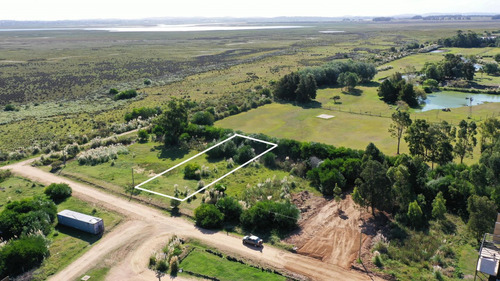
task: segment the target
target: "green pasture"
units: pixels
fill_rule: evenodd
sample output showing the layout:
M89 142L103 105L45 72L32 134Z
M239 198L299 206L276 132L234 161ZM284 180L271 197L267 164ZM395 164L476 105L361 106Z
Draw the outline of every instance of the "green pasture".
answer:
M27 179L21 177L15 176L11 176L1 183L0 181L0 212L3 210L6 204L12 201L17 201L28 197L32 197L43 194L45 186Z
M282 280L287 280L287 278L270 272L261 271L261 269L255 268L219 257L204 251L200 248L196 248L184 259L183 259L179 266L182 269L212 277L216 277L220 280L225 281L230 281L243 280L247 281L256 280L254 281L263 280L275 281ZM180 276L190 277L191 275L184 273L180 273Z

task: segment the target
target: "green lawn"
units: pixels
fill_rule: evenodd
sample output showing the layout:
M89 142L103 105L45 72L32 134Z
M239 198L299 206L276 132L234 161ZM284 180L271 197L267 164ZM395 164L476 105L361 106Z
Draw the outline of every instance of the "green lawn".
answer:
M206 252L198 248L197 248L187 256L180 264L180 268L193 272L209 276L216 277L223 281L235 281L239 280L246 281L258 281L263 280L270 281L287 280L287 278L276 274L262 271L258 269L222 258ZM191 276L189 275L181 272L181 276Z
M23 199L24 198L31 197L44 194L43 193L45 186L27 179L20 177L15 176L11 176L4 181L0 183L0 212L2 211L5 205L9 202Z

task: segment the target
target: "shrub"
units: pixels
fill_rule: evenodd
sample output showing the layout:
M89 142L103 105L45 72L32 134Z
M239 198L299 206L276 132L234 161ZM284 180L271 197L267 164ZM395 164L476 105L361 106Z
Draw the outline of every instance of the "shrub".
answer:
M168 266L166 260L161 260L156 263L156 270L161 272L165 272L168 271Z
M191 122L195 124L202 125L209 125L209 126L213 125L215 119L214 115L209 112L205 111L198 111L200 112L196 112L192 117Z
M53 183L46 187L44 193L55 202L63 200L71 196L72 192L72 191L71 187L67 184L63 183L55 184L57 183Z
M4 247L0 248L0 266L3 262L4 266L3 275L17 275L40 265L45 257L47 257L49 253L47 240L41 235L34 235L30 236L24 236L19 239L8 242ZM0 270L0 276L3 274Z
M241 222L244 227L250 231L254 231L256 230L262 232L269 230L276 230L280 232L288 231L296 228L299 215L300 212L295 205L289 202L279 203L281 202L264 201L260 201L250 208L244 211L241 216Z
M117 89L113 88L112 87L109 91L109 94L114 95L118 94L119 92Z
M239 204L238 200L233 197L227 196L229 197L224 197L218 200L215 206L216 206L218 210L222 212L224 215L224 221L227 222L234 223L238 223L240 217L243 210L241 205Z
M15 106L11 104L8 104L4 107L4 111L14 111L16 110Z
M200 180L201 178L201 173L195 173L200 170L201 166L195 163L189 163L185 166L184 171L184 177L185 179L189 179Z
M51 172L55 172L60 169L63 164L63 162L59 160L57 160L51 163Z
M0 170L0 183L9 178L12 174L10 170Z
M170 274L175 276L177 274L179 265L178 256L173 256L170 261Z
M147 142L149 138L149 135L147 131L148 130L142 129L138 131L138 141L141 143L145 143Z
M196 223L200 227L212 229L213 228L220 228L224 220L224 214L217 209L217 207L212 204L206 204L202 204L196 208L194 212Z
M93 166L99 164L104 163L117 158L119 154L128 154L128 148L120 144L116 145L112 145L105 147L99 147L80 153L77 158L80 165L91 165Z
M242 164L243 164L248 161L255 157L255 152L253 148L249 145L245 145L241 147L236 151L235 159L234 159L237 163Z
M380 255L375 255L373 258L373 262L377 267L381 268L383 267L383 263L381 258Z
M265 166L272 169L276 167L276 155L274 153L270 152L268 152L262 157Z
M28 198L18 201L14 201L6 205L4 209L0 214L0 236L5 240L9 239L15 236L19 237L24 234L35 233L33 232L42 231L46 236L52 229L52 224L56 218L57 208L53 201L40 197L36 197L34 198Z
M117 100L129 99L133 98L137 96L137 93L135 89L131 89L119 93L114 96L114 99Z

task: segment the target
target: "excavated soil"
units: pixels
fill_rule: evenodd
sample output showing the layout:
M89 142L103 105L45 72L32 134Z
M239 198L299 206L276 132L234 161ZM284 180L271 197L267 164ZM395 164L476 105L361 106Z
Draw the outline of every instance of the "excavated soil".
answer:
M295 245L299 254L315 258L327 263L336 265L346 269L351 267L351 265L358 256L360 245L360 240L361 230L363 231L362 240L363 245L369 244L369 240L371 240L371 235L366 235L366 233L372 233L364 222L368 220L371 215L360 209L352 200L351 196L347 195L342 201L328 200L322 197L315 196L306 191L294 195L293 199L293 203L297 205L301 211L301 218L299 221L300 230L295 233L284 241ZM363 247L362 252L368 251L367 247Z

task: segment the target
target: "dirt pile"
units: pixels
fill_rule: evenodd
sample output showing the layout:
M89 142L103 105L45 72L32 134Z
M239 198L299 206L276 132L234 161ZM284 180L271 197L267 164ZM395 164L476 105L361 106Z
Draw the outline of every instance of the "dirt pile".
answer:
M307 192L302 192L295 195L292 200L298 207L301 211L301 218L299 222L300 230L289 237L285 241L294 245L298 248L297 253L315 258L327 263L334 264L348 269L357 257L360 245L360 233L363 222L362 218L366 220L370 216L364 211L360 210L352 200L351 196L347 195L345 199L340 202L332 200L327 200L321 197L314 196ZM371 237L363 235L363 243Z

